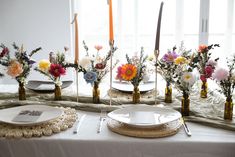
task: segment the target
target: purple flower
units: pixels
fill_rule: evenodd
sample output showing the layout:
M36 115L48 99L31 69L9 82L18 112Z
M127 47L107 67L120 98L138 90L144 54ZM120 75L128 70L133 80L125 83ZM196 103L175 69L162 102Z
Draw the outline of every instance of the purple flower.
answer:
M5 46L0 54L0 57L3 57L9 53L9 49L6 47Z
M170 52L172 51L168 51L168 53L164 54L163 58L162 56L162 61L169 63L173 63L175 59L180 55L176 54L176 52L174 51Z

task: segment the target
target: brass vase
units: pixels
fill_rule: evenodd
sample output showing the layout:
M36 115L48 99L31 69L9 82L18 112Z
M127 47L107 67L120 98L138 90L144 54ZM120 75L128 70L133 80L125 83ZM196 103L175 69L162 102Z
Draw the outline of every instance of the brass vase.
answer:
M189 94L184 91L183 92L183 96L181 102L181 106L182 104L181 108L181 112L182 116L189 116L189 111L190 103Z
M133 99L133 103L135 103L136 104L140 102L140 94L139 87L138 86L134 86L133 92L132 95Z
M229 98L228 96L225 103L224 112L224 119L231 120L233 119L233 103L231 95Z
M55 84L54 95L54 100L62 100L61 91L61 86Z
M207 98L208 86L207 81L202 81L201 89L200 96L202 98Z
M165 90L165 103L172 103L172 88L170 83L168 82L167 82Z
M26 100L26 95L25 88L24 84L25 86L24 82L20 82L19 84L18 91L19 96L19 100Z
M98 82L94 82L93 91L93 103L100 103L100 96L99 83Z

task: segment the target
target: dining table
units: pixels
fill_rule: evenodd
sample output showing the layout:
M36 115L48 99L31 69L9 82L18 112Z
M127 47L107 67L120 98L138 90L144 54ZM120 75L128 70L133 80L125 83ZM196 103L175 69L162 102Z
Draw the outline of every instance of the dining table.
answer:
M183 127L180 128L176 134L171 136L158 138L140 138L121 135L110 130L107 125L109 118L104 119L102 127L100 124L100 113L96 112L77 110L77 114L80 118L84 114L83 120L79 125L79 129L75 135L74 130L77 128L76 121L74 126L66 130L51 136L47 136L28 138L6 138L4 137L0 138L0 157L107 157L182 157L235 157L235 131L227 130L226 129L203 125L199 123L187 122L186 123L192 134L191 137L187 135ZM16 86L8 86L8 87L1 85L2 91L16 90ZM100 132L97 131L100 125Z

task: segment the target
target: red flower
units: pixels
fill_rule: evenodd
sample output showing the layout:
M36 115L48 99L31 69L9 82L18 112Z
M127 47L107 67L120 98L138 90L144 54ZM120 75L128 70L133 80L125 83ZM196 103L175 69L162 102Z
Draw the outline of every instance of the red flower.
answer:
M49 73L55 77L60 77L61 75L65 75L65 71L66 73L65 69L66 68L64 68L59 64L51 64L50 66Z
M201 75L200 77L201 81L206 82L207 80L205 75Z
M0 52L0 57L4 57L5 55L9 53L9 49L6 47L4 48L3 49L1 53Z
M97 63L95 66L96 69L101 70L105 68L105 65L102 63Z
M213 72L214 72L214 68L213 70L212 66L207 66L205 67L205 71L207 78L210 78L211 77Z

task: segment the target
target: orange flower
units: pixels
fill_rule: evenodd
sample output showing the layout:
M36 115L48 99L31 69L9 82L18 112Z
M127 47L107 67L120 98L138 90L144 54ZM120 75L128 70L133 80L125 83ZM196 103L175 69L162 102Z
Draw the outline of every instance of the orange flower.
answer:
M7 74L13 77L17 77L18 76L23 72L23 68L22 64L21 64L17 61L16 60L12 60L10 63L10 65L8 67Z
M137 74L137 67L131 64L126 64L122 66L121 71L121 76L123 80L129 81L133 79Z
M203 53L207 51L208 46L203 44L199 45L199 47L198 52Z

